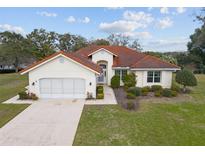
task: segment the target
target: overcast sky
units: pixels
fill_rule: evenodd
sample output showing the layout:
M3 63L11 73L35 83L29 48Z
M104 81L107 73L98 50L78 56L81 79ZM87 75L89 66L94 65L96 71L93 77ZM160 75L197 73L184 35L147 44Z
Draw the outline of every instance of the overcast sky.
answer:
M49 31L55 31L59 33L64 33L68 32L74 34L80 34L88 39L95 38L105 38L112 33L120 33L124 35L129 36L134 39L138 38L144 50L162 51L161 52L167 51L186 50L186 45L189 40L189 36L193 33L195 28L200 27L200 22L194 22L194 13L199 12L200 8L1 8L0 11L1 16L0 21L0 31L9 30L25 35L30 32L35 28L44 28Z

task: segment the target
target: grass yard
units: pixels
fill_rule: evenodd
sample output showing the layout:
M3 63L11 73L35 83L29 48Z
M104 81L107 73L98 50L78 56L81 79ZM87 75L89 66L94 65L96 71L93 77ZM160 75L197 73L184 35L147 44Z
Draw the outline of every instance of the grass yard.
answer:
M17 73L10 73L6 74L0 74L0 103L18 94L18 92L25 90L25 86L29 85L28 84L28 82L27 75L22 75L22 76Z
M117 105L95 106L85 106L78 128L75 138L74 145L205 145L205 75L197 75L198 82L198 86L193 88L193 92L188 96L194 98L192 99L180 102L167 103L165 98L165 100L162 99L158 102L141 102L140 105L139 110L135 111L128 111L124 109Z
M28 107L30 105L26 104L0 104L0 128L5 124L12 119L18 114Z
M28 84L27 77L26 75L22 76L16 73L11 73L7 74L0 74L0 128L22 111L30 105L24 104L1 104L1 102L2 102L18 94L18 92L26 89L24 87Z

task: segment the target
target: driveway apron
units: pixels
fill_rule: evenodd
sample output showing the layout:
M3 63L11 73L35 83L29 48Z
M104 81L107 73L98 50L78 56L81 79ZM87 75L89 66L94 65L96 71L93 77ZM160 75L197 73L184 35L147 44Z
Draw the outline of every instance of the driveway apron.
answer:
M85 100L84 99L68 100L53 99L47 100L39 101L35 103L30 106L0 129L0 145L17 146L54 146L52 145L61 146L72 145L80 118L83 108Z

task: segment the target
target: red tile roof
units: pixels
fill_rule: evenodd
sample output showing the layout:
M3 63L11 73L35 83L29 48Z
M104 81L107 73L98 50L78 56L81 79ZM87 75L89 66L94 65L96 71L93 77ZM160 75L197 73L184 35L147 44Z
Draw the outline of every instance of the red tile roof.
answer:
M75 52L78 54L86 58L88 58L89 55L98 50L102 48L103 48L107 50L118 56L114 56L113 68L114 67L121 67L140 68L179 68L178 66L164 61L160 59L153 56L148 55L134 50L126 47L120 46L88 46L90 47L83 48Z
M57 52L49 56L48 56L42 60L36 62L19 72L22 73L23 73L31 69L36 66L37 66L50 59L58 55L60 55L60 54L65 56L83 65L96 72L99 73L101 72L101 68L96 64L86 58L80 56L73 53L69 53L62 51L58 51L60 52Z

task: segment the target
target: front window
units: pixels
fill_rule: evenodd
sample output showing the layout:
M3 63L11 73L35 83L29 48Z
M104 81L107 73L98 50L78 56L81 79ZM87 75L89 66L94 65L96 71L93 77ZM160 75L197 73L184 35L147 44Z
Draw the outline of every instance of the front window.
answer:
M115 75L116 75L120 76L120 80L123 80L124 78L127 74L127 70L115 70Z
M156 83L159 83L161 79L161 72L159 71L148 71L147 74L147 82L150 83L154 83L152 82Z

